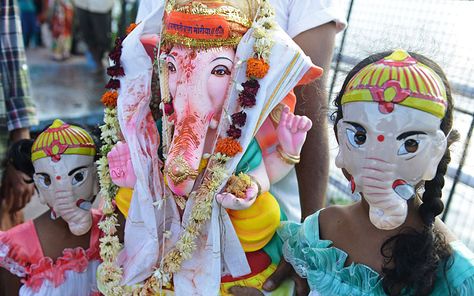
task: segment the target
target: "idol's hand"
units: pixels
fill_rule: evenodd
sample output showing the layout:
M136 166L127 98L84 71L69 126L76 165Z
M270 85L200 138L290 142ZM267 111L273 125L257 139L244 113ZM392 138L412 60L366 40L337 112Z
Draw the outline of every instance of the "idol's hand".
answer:
M277 136L281 147L283 151L291 155L299 156L303 145L305 141L307 133L312 127L312 122L308 117L304 116L295 115L291 113L289 107L286 106L282 111L280 121L277 128Z
M255 201L258 195L258 187L255 182L251 182L251 186L246 190L246 198L237 198L234 194L226 192L221 193L216 195L216 199L218 203L222 205L224 208L234 210L241 210L249 208Z
M109 164L110 174L112 180L116 185L120 187L133 188L136 182L136 176L133 167L129 148L127 144L119 141L112 149L107 155L108 160Z

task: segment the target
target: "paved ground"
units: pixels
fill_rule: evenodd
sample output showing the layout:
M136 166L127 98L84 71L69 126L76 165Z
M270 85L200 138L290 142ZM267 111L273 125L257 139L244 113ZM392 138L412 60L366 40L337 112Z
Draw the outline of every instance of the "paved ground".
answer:
M96 120L100 120L102 112L102 106L100 102L100 97L104 90L104 86L107 80L105 73L98 75L93 72L93 66L88 61L85 56L75 56L65 61L61 62L53 61L49 53L46 49L35 49L27 52L28 62L29 67L33 93L38 109L38 115L43 124L47 123L53 119L58 118L66 119L75 118L87 118L97 116ZM87 122L79 122L84 124Z
M85 125L92 125L97 124L101 121L103 109L100 101L100 97L104 90L104 86L106 82L106 74L98 75L93 73L93 65L89 62L85 56L75 56L63 62L57 62L52 60L48 50L44 49L34 49L27 52L33 96L37 104L38 114L41 124L34 130L40 130L51 123L54 119L59 118L69 122L74 122ZM35 196L25 210L25 218L33 218L45 211L47 209L40 204L38 198Z

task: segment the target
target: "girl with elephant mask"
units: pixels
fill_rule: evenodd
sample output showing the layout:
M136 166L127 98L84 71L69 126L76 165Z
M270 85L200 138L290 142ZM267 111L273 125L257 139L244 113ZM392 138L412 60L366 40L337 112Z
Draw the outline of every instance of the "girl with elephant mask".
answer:
M268 1L167 1L164 6L157 7L121 43L121 53L114 66L123 67L124 75L117 75L120 82L116 111L120 131L107 159L111 180L120 187L114 200L126 217L124 248L116 255L110 256L99 268L100 289L104 294L168 292L177 295L226 295L230 286L241 285L261 289L264 281L275 269L281 257L280 249L281 243L275 233L283 216L275 197L269 193L270 185L284 177L299 160L299 155L311 122L308 118L293 115L294 97L285 98L294 86L312 81L323 74L273 20L274 13ZM159 85L160 129L158 133L150 106L156 96L153 86ZM292 284L286 283L278 292L291 294Z
M34 140L20 141L10 148L10 158L14 164L32 178L41 202L51 209L35 219L17 226L6 232L0 232L0 267L3 268L0 289L7 295L71 295L94 295L98 293L95 273L100 261L99 250L99 240L100 232L98 225L102 216L100 212L90 209L98 191L95 162L96 148L91 136L82 128L64 123L60 120L56 120Z
M349 206L330 207L319 211L306 219L303 224L285 223L279 232L284 241L283 252L286 260L291 263L298 274L307 279L313 295L471 295L474 291L474 254L451 234L442 221L436 218L444 210L441 198L444 179L450 158L449 145L460 136L452 129L453 117L453 106L450 87L441 68L432 61L421 55L400 50L372 55L361 62L349 73L335 102L337 108L334 128L339 145L336 164L348 179L353 193L361 193L361 200Z

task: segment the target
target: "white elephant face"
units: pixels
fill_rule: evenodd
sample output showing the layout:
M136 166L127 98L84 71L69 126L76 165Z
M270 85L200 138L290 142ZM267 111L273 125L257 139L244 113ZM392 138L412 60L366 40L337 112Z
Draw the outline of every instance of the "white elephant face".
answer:
M339 151L336 161L337 167L346 169L353 176L354 191L361 192L369 203L381 209L380 216L392 214L403 217L402 224L406 216L406 201L414 196L414 188L421 180L431 180L435 175L437 167L445 151L447 143L445 134L440 130L440 119L426 112L396 104L394 111L385 114L380 112L378 104L371 102L354 102L342 105L343 117L337 124ZM391 227L379 225L379 228L387 229Z
M92 219L90 211L92 201L98 190L98 185L96 175L96 169L93 156L73 155L62 155L60 161L55 161L49 157L39 159L33 162L35 170L34 179L37 188L38 188L40 200L47 205L53 210L56 217L62 217L68 224L72 233L76 235L81 235L87 233L91 227Z
M218 122L226 96L234 66L235 50L229 47L211 48L204 50L193 49L180 46L174 46L167 57L170 95L173 99L173 106L175 122L174 135L169 154L165 164L165 169L169 186L174 193L181 196L187 196L191 191L197 176L200 162L202 158L211 121Z

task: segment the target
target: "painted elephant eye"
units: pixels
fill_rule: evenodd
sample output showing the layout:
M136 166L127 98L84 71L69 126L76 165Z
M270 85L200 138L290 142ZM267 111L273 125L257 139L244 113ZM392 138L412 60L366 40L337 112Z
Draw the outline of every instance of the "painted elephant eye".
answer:
M174 73L176 72L176 68L174 64L170 62L168 62L168 69L170 73Z
M361 127L357 127L357 130L355 131L351 129L346 129L346 134L349 142L353 147L358 148L365 143L367 138L365 129Z
M230 75L231 73L227 66L222 65L218 65L212 69L211 74L215 75L219 77L222 77L226 75Z
M87 177L88 170L86 169L82 169L80 170L79 170L73 174L72 180L71 182L73 186L77 186L83 183Z
M405 155L411 153L413 153L417 151L419 146L419 141L418 141L414 139L407 139L400 147L397 154L400 155Z
M44 173L39 173L41 174L37 174L36 182L42 187L46 188L47 190L51 184L51 179L49 175Z

